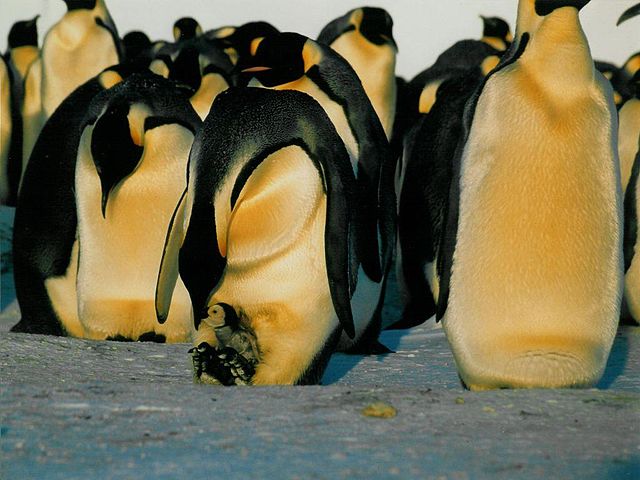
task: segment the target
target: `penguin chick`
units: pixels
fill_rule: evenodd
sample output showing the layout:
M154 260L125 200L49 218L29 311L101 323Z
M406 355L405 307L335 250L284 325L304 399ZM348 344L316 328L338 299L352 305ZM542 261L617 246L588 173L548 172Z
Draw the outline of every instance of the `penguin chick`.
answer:
M213 305L210 309L210 316L203 321L214 329L219 345L219 349L222 350L226 347L232 348L253 364L257 364L260 359L260 355L256 337L254 333L247 324L249 322L242 313L238 315L233 307L225 303L220 303Z

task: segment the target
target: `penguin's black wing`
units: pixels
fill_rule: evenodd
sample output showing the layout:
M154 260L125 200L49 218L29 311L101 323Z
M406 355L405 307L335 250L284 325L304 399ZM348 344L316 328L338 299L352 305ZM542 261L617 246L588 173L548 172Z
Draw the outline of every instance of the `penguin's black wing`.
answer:
M456 243L459 215L460 187L460 180L462 164L462 155L470 133L477 104L484 87L494 74L517 61L524 52L530 39L530 34L525 32L517 42L512 43L501 59L499 65L489 73L475 90L466 103L464 109L462 134L457 146L452 167L449 193L448 206L445 212L444 225L444 230L440 240L440 252L437 261L437 271L440 278L440 290L437 305L436 320L441 320L447 310L451 274Z
M228 179L230 172L242 164L240 172L235 180L230 200L232 209L243 186L260 163L271 154L289 145L297 145L307 152L317 169L327 193L327 218L325 230L325 255L330 290L334 307L343 328L351 336L355 335L350 300L357 277L357 267L354 268L352 251L353 219L355 180L345 147L323 109L312 97L297 91L278 91L256 88L231 88L217 97L200 133L196 137L190 158L189 193L192 197L191 215L179 259L180 274L191 296L197 324L199 320L197 313L205 308L207 299L220 280L226 261L218 249L213 197Z
M310 68L305 74L334 101L343 106L350 126L358 143L359 154L358 163L357 180L362 196L360 214L362 223L359 227L362 232L361 237L363 241L358 243L358 254L366 274L374 281L380 281L384 270L391 259L395 237L395 193L393 189L393 173L390 178L386 178L387 172L395 170L395 160L381 124L353 68L343 59L327 47L319 45L324 54L320 64Z
M631 7L624 12L623 13L618 20L616 25L618 26L624 22L638 15L640 15L640 3L637 4Z
M638 152L634 161L628 186L625 193L624 202L624 239L623 243L624 257L624 269L625 273L629 270L635 255L635 248L637 243L638 235L637 214L638 216L637 205L637 196L636 192L638 179L640 172L640 152Z
M4 88L10 87L10 100L12 128L9 148L9 152L7 168L7 173L9 188L9 195L5 203L10 206L15 206L17 201L17 197L22 171L23 122L21 111L21 107L24 95L24 82L19 80L20 76L13 62L5 61L10 85ZM0 60L4 61L4 57ZM7 57L10 56L8 52Z
M13 254L16 295L21 309L22 319L11 331L60 335L64 333L51 304L44 283L46 279L64 275L70 263L72 248L76 238L77 219L74 186L76 160L82 125L92 99L105 90L97 77L79 87L63 101L46 123L35 145L25 172L16 209L13 237ZM94 109L88 112L98 115L100 106L106 104L106 97L102 102L94 104Z
M317 38L317 42L330 46L335 40L346 32L355 30L356 27L350 21L351 11L346 14L333 20L324 27Z
M425 275L426 265L435 261L439 255L441 238L443 233L445 213L448 204L455 152L463 130L462 120L465 104L484 77L478 68L463 75L443 82L438 90L436 102L430 112L422 116L407 138L405 178L399 200L398 236L402 249L402 268L411 299L400 320L393 328L408 328L424 322L436 312L434 297L428 293L431 288Z

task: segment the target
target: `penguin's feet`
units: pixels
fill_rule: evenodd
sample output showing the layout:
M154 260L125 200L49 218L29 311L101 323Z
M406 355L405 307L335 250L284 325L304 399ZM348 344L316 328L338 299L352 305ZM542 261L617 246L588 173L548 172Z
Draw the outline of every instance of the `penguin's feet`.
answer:
M221 349L217 349L205 342L203 342L188 351L192 354L192 358L194 370L194 377L197 382L204 383L228 386L235 385L249 385L255 372L255 365L250 361L246 359L235 350L229 347L225 347Z

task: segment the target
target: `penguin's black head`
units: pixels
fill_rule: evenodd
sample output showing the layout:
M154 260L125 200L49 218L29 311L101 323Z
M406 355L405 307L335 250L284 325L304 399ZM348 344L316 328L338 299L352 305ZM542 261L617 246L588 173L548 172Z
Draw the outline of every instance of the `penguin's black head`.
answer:
M586 4L588 4L590 0L535 0L535 6L536 14L540 16L545 16L551 13L555 10L559 8L566 7L573 7L580 11Z
M231 305L224 303L218 303L213 306L210 311L210 314L217 328L229 327L233 330L237 329L239 325L239 318L235 310Z
M176 42L186 40L193 39L202 34L202 29L198 22L194 19L190 17L183 17L175 22L173 28L173 32L174 38Z
M125 50L125 58L128 60L134 59L144 52L149 50L151 46L151 41L145 33L140 31L130 31L121 39Z
M236 52L238 56L238 63L243 65L252 55L252 46L261 39L278 34L279 30L269 23L260 21L261 22L250 22L236 28L232 34L221 39L225 48L233 48Z
M248 82L251 78L255 78L266 87L273 87L297 80L305 74L305 64L303 54L303 49L308 38L296 33L287 32L269 36L263 39L258 45L254 55L249 59L238 66L242 73L241 83Z
M359 28L362 35L373 44L378 45L390 44L397 49L397 45L393 37L393 20L387 11L381 8L361 7L362 17Z
M483 23L483 37L491 37L498 38L504 40L509 40L510 34L510 27L506 21L498 17L487 17L481 16Z
M37 21L40 15L38 15L30 20L17 22L13 24L9 33L8 40L8 45L10 49L25 46L38 46L38 42Z
M84 9L89 10L93 10L96 6L97 0L63 0L67 6L68 11L80 10Z

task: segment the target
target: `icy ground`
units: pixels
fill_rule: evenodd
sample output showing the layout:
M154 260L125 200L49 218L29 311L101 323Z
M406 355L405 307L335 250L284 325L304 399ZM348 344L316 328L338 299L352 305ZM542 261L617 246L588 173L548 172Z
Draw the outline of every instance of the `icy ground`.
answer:
M192 384L187 344L167 345L91 341L6 333L19 317L13 286L10 257L11 209L0 207L0 244L2 256L0 311L0 479L227 478L372 479L376 478L465 479L640 479L640 328L621 328L604 376L597 389L467 392L461 388L444 333L424 326L407 331L383 332L382 342L397 353L375 357L334 355L320 387L248 387L226 388ZM398 313L398 305L392 288L383 313L389 319Z

